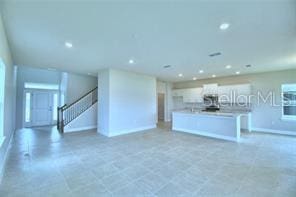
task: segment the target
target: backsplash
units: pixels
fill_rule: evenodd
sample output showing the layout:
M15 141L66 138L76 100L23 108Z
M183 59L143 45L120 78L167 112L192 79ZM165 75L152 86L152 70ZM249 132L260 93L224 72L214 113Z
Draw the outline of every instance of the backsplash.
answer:
M173 110L181 110L190 109L201 110L205 108L206 106L205 107L204 103L184 103L182 97L173 97ZM243 103L220 103L220 110L227 111L250 111L252 110L252 106L251 104Z

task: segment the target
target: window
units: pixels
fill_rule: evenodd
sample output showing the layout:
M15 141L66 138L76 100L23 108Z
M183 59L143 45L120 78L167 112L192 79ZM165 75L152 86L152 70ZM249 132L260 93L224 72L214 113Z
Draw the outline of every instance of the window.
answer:
M59 85L57 84L52 84L40 83L36 83L26 82L24 86L25 88L34 89L40 89L55 90L59 90Z
M283 84L282 87L282 118L288 120L296 120L296 84Z
M26 123L30 122L31 118L31 94L30 92L26 92L25 97L25 121Z
M4 135L4 102L5 86L5 67L3 62L0 58L0 145L1 145L4 138L3 139Z
M59 94L55 93L53 95L53 120L56 121L57 121L57 114L58 100L58 95Z

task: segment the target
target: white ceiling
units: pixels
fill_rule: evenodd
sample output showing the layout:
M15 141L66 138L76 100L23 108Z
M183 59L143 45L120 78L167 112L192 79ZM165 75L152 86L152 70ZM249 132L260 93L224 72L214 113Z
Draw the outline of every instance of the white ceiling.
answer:
M15 64L48 68L56 68L61 70L87 74L90 73L95 74L99 69L110 67L124 69L156 76L160 79L171 81L190 80L194 77L201 78L207 78L214 74L221 76L234 75L237 70L242 74L249 73L296 68L296 0L290 0L250 0L198 1L194 2L186 1L142 1L137 3L130 1L87 1L83 0L69 1L30 1L6 0L1 6L9 40ZM219 30L219 25L224 22L230 23L230 28L225 31ZM64 46L65 40L73 43L73 48L69 49ZM209 53L222 52L221 56L210 58ZM131 57L136 62L132 66L128 62ZM233 65L231 69L224 69L227 64ZM164 69L163 65L173 65L168 69ZM252 68L246 68L245 64L251 64ZM201 69L205 70L203 74L197 73ZM184 77L178 77L178 73L183 73Z

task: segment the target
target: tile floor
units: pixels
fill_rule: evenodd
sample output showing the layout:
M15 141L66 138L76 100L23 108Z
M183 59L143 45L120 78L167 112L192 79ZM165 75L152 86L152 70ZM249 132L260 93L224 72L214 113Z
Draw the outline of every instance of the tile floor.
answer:
M156 129L110 138L99 135L94 131L66 134L60 136L55 129L46 128L24 129L17 132L15 136L7 163L5 174L0 189L0 196L42 197L51 196L81 196L85 197L90 196L194 196L285 196L296 196L296 138L287 136L252 133L244 134L242 142L238 143L212 139L179 132L171 132L167 125L162 125Z

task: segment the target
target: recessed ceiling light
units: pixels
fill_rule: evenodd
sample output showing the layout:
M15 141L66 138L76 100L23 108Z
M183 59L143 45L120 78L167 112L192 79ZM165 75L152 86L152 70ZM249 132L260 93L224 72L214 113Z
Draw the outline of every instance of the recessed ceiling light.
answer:
M132 59L130 59L129 62L129 64L134 64L134 60Z
M230 24L228 23L222 23L220 26L221 31L222 30L225 30L229 28Z
M47 70L52 71L56 71L56 69L54 68L47 68Z
M197 80L197 77L193 77L193 80Z
M233 66L229 65L226 65L225 68L227 69L229 69Z
M199 73L204 73L204 71L203 70L199 70Z
M181 73L177 75L180 77L183 77L183 74Z
M240 73L240 71L236 71L236 74L239 75Z
M65 47L70 48L74 47L72 46L74 45L70 42L65 42Z
M216 76L217 75L213 74L212 77L215 78Z

